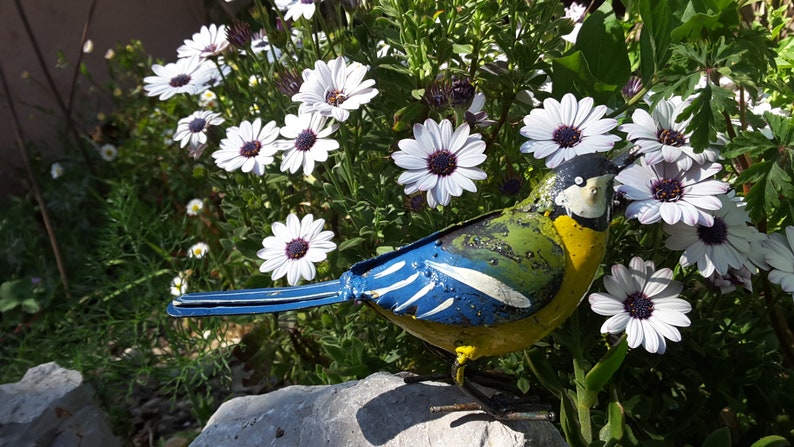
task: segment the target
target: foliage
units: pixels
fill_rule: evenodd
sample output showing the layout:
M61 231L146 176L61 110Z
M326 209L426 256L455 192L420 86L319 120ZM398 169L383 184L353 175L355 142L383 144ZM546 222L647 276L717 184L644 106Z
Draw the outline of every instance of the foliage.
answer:
M574 44L561 39L573 29L561 2L512 0L502 2L381 0L373 2L320 2L315 16L283 26L283 12L259 0L239 8L234 23L264 30L269 44L283 54L228 51L213 61L233 68L213 90L216 103L207 107L224 117L223 129L257 117L283 125L285 116L299 111L284 88L304 70L340 56L367 66L379 94L341 124L333 137L341 146L308 175L279 171L279 154L263 176L218 168L210 155L225 136L220 128L209 129L206 153L193 159L172 137L180 119L201 108L199 96L177 95L166 101L146 96L141 83L153 63L137 41L117 48L110 64L117 107L91 139L96 148L109 142L119 148L114 161L94 160L102 168L94 177L73 153L64 158L65 175L53 180L39 165L40 177L70 269L73 299L66 300L54 265L41 255L49 250L30 196L12 200L0 221L0 240L3 244L0 323L6 335L0 353L3 379L12 379L37 362L53 360L81 370L96 382L110 407L145 385L191 400L195 417L202 423L225 396L212 397L208 379L219 380L233 392L264 391L293 383L322 384L361 378L377 370L428 372L448 371L446 363L429 357L420 342L379 317L370 308L354 303L269 316L174 320L165 315L170 280L181 273L190 291L286 286L257 271L262 261L255 255L273 225L292 213L322 217L339 247L317 266L317 280L336 278L352 264L409 243L453 223L511 205L528 194L547 170L542 162L519 152L521 119L548 98L571 92L609 107L609 115L625 123L636 108L650 110L665 97L692 98L684 112L694 149L721 148L722 177L744 198L754 226L769 234L794 224L792 81L794 54L788 11L728 0L624 1L625 14L617 14L607 2L587 13ZM694 267L679 266L680 253L666 250L663 228L619 217L612 224L605 270L636 255L675 270L676 279L687 285L681 296L692 304L691 326L682 330L684 339L661 356L628 347L625 337L599 335L602 319L583 304L569 321L533 348L488 362L517 376L519 387L559 406L560 426L570 445L786 445L794 439L794 384L789 371L794 358L794 302L761 271L753 277L752 289L723 293ZM487 143L486 180L441 208L416 207L396 180L402 171L390 157L400 140L413 137L412 126L429 118L463 124L468 106L437 105L427 96L465 79L487 98L484 110L494 124L475 128ZM211 247L204 258L187 257L188 248L197 241ZM627 97L622 90L633 74L642 80L642 89ZM194 217L184 207L193 198L202 199L204 208ZM626 140L615 147L613 156L632 146ZM783 110L773 113L756 108L763 103Z

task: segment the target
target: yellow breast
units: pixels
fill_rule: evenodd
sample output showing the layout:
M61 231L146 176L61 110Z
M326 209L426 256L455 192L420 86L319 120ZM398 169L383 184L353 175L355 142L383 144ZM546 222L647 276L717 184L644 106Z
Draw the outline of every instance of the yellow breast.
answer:
M478 326L468 327L443 324L418 320L411 316L399 316L372 303L373 308L385 317L420 339L453 353L463 354L470 359L489 356L497 356L524 349L545 336L569 317L576 308L591 284L605 252L607 231L599 232L581 226L573 219L567 216L562 216L555 219L553 224L563 243L566 255L566 266L560 290L550 302L536 313L525 319L495 326Z

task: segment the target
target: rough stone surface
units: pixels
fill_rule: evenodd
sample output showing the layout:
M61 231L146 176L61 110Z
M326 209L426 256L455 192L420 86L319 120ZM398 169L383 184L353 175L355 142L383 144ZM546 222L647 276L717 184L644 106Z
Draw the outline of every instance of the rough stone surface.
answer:
M0 385L0 446L53 446L57 447L100 446L114 447L122 445L111 431L108 418L93 400L93 391L89 385L84 383L82 376L79 372L62 368L55 363L47 363L29 369L19 382Z
M450 446L566 446L558 430L550 422L510 421L497 421L482 412L464 412L433 414L428 411L429 406L471 402L469 397L452 385L431 382L405 384L402 377L378 372L364 379L331 386L291 386L264 395L240 397L225 402L211 418L202 432L192 443L190 447L241 446Z

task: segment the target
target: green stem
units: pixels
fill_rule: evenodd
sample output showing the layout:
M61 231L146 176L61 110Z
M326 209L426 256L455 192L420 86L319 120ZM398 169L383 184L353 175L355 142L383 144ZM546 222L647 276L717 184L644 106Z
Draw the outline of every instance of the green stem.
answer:
M573 361L577 398L577 411L580 430L582 437L588 445L592 442L592 429L590 413L590 408L584 402L586 391L584 387L586 372L586 368L580 338L572 337L573 343L570 347L573 357ZM581 333L580 329L579 312L574 312L571 317L572 333L577 334Z

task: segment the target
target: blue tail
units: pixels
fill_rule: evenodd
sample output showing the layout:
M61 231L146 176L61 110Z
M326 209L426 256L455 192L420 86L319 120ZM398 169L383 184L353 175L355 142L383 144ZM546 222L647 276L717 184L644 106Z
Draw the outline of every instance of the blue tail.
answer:
M218 292L201 292L185 294L173 300L168 306L167 311L169 315L176 317L190 317L261 314L301 309L329 304L339 303L352 299L352 294L345 291L340 280L334 280L325 282L292 287L234 290Z

